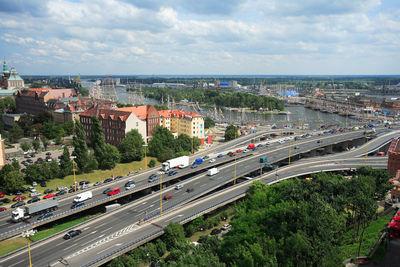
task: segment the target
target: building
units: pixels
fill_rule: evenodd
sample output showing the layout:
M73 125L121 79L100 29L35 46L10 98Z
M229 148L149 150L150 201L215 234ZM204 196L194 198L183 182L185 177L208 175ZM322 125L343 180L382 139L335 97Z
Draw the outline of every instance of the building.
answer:
M52 99L74 97L78 95L74 88L69 88L59 89L45 88L32 88L28 89L22 89L15 93L16 107L17 113L26 113L32 115L38 115L42 113L49 112L49 102Z
M396 138L398 139L394 139L391 144L388 151L388 163L387 168L390 174L395 175L396 175L397 171L400 170L400 141L399 143L400 138Z
M204 119L200 114L183 111L173 110L163 110L159 111L160 117L160 126L168 128L175 136L179 136L181 134L185 134L191 137L196 137L200 139L202 144L204 143L204 139L205 135L204 130Z
M20 76L15 67L12 67L10 71L8 68L7 63L5 60L3 63L3 69L1 73L0 74L0 88L8 90L19 89L24 87L24 81Z
M2 118L4 125L4 126L6 129L10 129L14 127L15 122L19 121L20 117L24 114L12 114L4 113L2 114Z
M1 134L0 137L0 169L2 169L6 164L6 156L5 151L4 140L1 138Z
M156 127L160 125L160 115L156 108L153 106L149 106L144 105L140 106L119 108L115 109L121 111L131 112L135 114L137 118L145 122L146 124L146 142L151 139L153 135L152 136L153 131Z
M101 109L97 106L87 110L80 114L80 121L85 131L88 143L90 143L90 135L92 122L90 118L94 116L98 118L101 123L103 130L106 142L113 145L118 146L125 137L127 133L133 129L137 129L142 136L146 142L147 138L146 131L147 133L146 121L139 118L132 112L128 111L124 111L115 109Z

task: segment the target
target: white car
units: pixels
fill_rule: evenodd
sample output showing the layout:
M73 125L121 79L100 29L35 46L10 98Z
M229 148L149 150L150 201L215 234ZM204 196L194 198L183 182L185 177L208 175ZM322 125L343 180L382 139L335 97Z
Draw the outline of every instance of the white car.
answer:
M250 150L246 149L245 149L241 152L244 153L246 153Z
M32 192L34 193L30 193L30 197L40 196L42 194L38 192Z
M213 158L213 159L208 160L210 161L208 162L213 163L217 160Z
M29 191L33 193L37 191L36 190L34 187L29 187L29 189L28 187Z

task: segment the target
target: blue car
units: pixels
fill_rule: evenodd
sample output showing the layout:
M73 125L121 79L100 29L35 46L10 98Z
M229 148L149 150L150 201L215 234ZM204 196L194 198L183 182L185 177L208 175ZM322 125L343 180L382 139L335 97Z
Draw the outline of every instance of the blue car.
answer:
M76 208L84 205L84 202L80 201L81 202L78 202L72 205L71 208L71 209L75 209Z
M224 156L223 154L220 154L216 157L220 158Z

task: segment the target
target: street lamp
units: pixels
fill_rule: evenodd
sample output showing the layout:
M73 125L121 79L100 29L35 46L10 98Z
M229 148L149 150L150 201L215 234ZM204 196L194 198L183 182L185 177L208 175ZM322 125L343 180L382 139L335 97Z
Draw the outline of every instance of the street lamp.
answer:
M234 186L236 183L236 163L237 151L235 154L235 160L234 175Z
M289 138L289 154L288 165L290 165L290 162L291 158L290 160L291 152L291 141Z
M145 165L144 170L146 170L147 166L147 159L146 154L147 146L149 145L145 144L142 146L144 147L145 161Z
M35 230L31 229L32 230L28 230L24 232L22 232L21 236L27 239L28 247L29 262L29 266L32 267L31 261L30 244L30 237L34 235L36 232Z
M162 172L160 175L160 216L162 216Z
M74 161L76 157L77 156L70 156L70 159L72 159L73 167L74 183L74 189L75 193L77 189L76 179L75 170L76 172L75 165L75 161Z

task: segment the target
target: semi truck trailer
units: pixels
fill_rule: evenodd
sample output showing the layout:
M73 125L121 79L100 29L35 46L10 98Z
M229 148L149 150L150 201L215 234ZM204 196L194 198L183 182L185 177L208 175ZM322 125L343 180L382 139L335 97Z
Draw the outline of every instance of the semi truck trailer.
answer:
M22 208L18 208L12 211L12 215L11 213L13 223L14 222L19 222L30 218L35 215L42 214L42 213L54 210L58 208L58 201L55 199L51 199L49 200L29 205Z
M188 166L189 166L189 156L182 156L180 157L168 160L162 164L162 169L163 171L167 171L173 168L184 168Z

